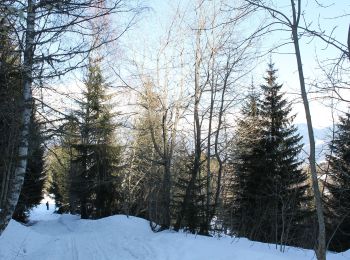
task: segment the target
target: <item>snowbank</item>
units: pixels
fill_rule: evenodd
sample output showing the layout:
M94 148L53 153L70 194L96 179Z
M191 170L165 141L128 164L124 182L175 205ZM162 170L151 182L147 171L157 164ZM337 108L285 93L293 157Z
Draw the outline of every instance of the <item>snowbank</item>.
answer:
M284 254L277 250L274 245L253 242L246 239L237 239L226 237L218 239L168 231L153 233L150 229L147 221L139 218L129 217L122 215L114 216L98 220L80 220L78 216L68 215L59 215L53 213L53 205L50 205L52 209L46 210L46 205L41 205L32 212L32 226L24 226L12 220L0 239L0 259L9 260L9 259L44 260L130 260L136 259L149 260L224 260L228 259L251 260L308 260L315 259L313 251L289 247ZM328 254L328 260L341 260L350 259L350 251L343 254Z

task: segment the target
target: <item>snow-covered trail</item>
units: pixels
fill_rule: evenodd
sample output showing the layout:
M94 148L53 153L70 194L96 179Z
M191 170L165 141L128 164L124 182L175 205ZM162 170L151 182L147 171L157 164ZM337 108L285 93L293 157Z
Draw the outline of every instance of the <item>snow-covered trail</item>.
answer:
M228 259L239 260L308 260L315 259L313 251L294 248L287 248L287 253L282 253L275 249L274 245L252 242L246 239L235 239L228 237L218 239L168 231L157 233L153 233L150 229L147 221L133 217L127 217L123 215L114 216L98 220L80 220L78 216L53 214L53 205L50 205L51 210L46 210L46 205L42 204L33 211L31 216L32 226L24 226L12 220L9 226L0 238L0 260L111 260L132 260L136 259L145 260L224 260ZM350 259L350 251L343 254L328 254L328 260L339 260Z
M132 223L128 224L127 216L112 217L99 220L82 220L77 216L65 214L61 215L52 213L54 206L50 204L50 210L46 210L46 205L42 204L32 212L30 226L24 226L12 220L9 227L0 239L0 259L50 260L88 260L131 259L159 259L157 255L153 250L151 245L147 241L147 236L150 232L148 225L142 225L144 236L139 234L141 230L134 231L135 228L140 229L140 226L134 228ZM12 250L1 250L4 244ZM118 233L118 229L124 231ZM142 220L134 218L139 221Z

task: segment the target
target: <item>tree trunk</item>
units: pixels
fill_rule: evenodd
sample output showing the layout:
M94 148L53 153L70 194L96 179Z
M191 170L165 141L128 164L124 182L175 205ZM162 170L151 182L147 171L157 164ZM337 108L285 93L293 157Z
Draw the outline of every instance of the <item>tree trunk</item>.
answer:
M295 52L297 63L301 91L307 124L308 130L310 149L310 153L309 158L311 175L312 179L312 184L314 195L317 216L318 224L318 232L317 245L315 249L315 252L318 260L326 260L326 237L324 217L324 212L322 202L321 194L319 188L316 168L315 149L315 144L314 135L309 104L307 96L304 78L303 69L301 58L301 54L299 45L298 30L299 23L301 15L301 0L298 1L298 5L296 10L295 1L291 0L292 11L293 19L293 23L291 26L292 32L292 36Z
M317 248L315 249L316 255L318 260L325 260L326 258L325 228L323 208L321 196L319 188L316 168L315 151L315 144L314 135L311 117L310 111L309 104L306 91L302 65L301 56L299 45L297 27L297 23L292 27L292 31L293 43L295 48L299 77L301 91L305 112L308 130L309 139L310 147L310 153L309 158L313 189L316 208L318 223L318 229ZM295 14L295 7L293 11Z
M34 0L28 0L27 16L26 21L27 30L25 35L26 37L25 47L23 61L23 108L21 118L20 143L18 151L18 163L15 169L13 178L11 179L5 206L0 213L0 236L11 219L18 201L23 184L27 165L29 134L30 120L32 112L32 92L31 94L32 82L33 54L34 54L35 20Z
M164 158L164 166L163 187L163 193L162 204L163 202L162 209L162 221L161 225L162 225L161 229L164 230L169 229L171 223L170 212L170 202L171 198L170 194L171 186L171 157L166 157L168 158Z
M348 42L347 40L348 48L348 56L350 61L350 26L349 24L348 37Z
M213 118L214 100L214 75L213 64L212 66L212 71L211 90L210 88L211 96L210 102L209 117L209 122L207 146L207 159L206 157L207 163L207 175L206 186L207 184L206 191L206 220L206 224L208 231L211 219L211 207L210 209L211 195L211 145L212 125ZM214 57L212 63L214 64Z
M176 224L175 222L174 230L177 231L179 230L181 226L182 220L187 209L190 201L192 192L195 186L195 182L198 175L199 177L201 162L200 164L201 148L201 126L199 116L199 104L201 96L201 92L199 80L199 72L201 60L200 49L200 37L201 31L197 29L196 42L196 49L195 72L195 77L194 82L195 88L194 113L193 117L194 121L194 130L193 128L195 144L194 159L193 167L191 171L191 178L186 188L185 195L181 207L180 213L178 214Z

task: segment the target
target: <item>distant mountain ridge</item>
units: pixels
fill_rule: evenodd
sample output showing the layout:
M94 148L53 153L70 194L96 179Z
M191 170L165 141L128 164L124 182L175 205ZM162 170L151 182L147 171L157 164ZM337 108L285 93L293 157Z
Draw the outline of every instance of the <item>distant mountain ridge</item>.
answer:
M328 148L328 143L330 142L331 138L331 130L328 126L324 128L314 128L314 132L316 148L316 158L317 162L320 162L325 160L325 155ZM303 148L305 152L302 153L302 159L306 159L308 154L304 153L309 151L309 142L307 126L305 123L301 123L303 124L296 124L299 134L303 137L302 141L304 145L304 148Z

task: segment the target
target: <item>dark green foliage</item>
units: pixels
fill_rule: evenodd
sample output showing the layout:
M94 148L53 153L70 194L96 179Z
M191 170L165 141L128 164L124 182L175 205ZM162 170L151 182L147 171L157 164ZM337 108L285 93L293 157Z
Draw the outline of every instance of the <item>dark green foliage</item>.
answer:
M337 127L337 131L334 139L330 146L333 153L327 157L329 163L330 169L329 173L330 179L325 185L329 192L327 202L329 211L327 215L328 228L328 240L330 240L329 249L340 252L350 249L350 114L346 113L345 117L340 117L340 121Z
M264 97L259 106L259 112L262 122L262 145L264 152L262 172L266 179L263 196L267 201L262 204L270 209L265 215L265 233L261 238L267 237L267 241L272 241L283 244L288 243L296 243L298 238L296 236L298 225L303 223L303 218L308 214L303 207L312 198L306 197L306 190L308 189L307 176L300 167L302 162L297 158L302 148L302 144L300 144L302 137L296 133L297 129L292 124L293 117L290 117L291 107L279 92L282 86L276 83L275 71L271 63L268 70L267 85L262 86Z
M82 218L100 218L121 212L121 196L118 187L120 184L120 177L117 175L118 171L117 166L119 162L120 154L120 148L117 146L106 145L99 144L88 147L85 145L79 145L75 146L79 155L74 159L74 163L78 165L78 181L72 185L71 189L75 190L79 196L80 202L80 210ZM84 171L84 166L86 167Z
M6 203L8 189L17 161L16 157L18 149L20 124L20 117L22 96L21 87L22 77L21 72L18 66L19 62L18 54L14 53L15 47L13 43L12 44L10 27L4 18L0 20L0 155L0 179L1 183L0 190L0 208L3 208Z
M139 216L159 224L161 218L161 214L159 211L159 203L161 191L162 175L162 166L158 162L161 160L155 151L147 126L148 123L145 115L142 115L136 124L137 131L135 135L135 140L134 140L132 153L128 156L130 162L133 162L127 170L128 181L127 181L124 189L126 194L125 209L125 213L129 215Z
M257 104L258 98L256 94L252 92L248 97L248 101L244 105L242 109L242 119L239 120L236 132L236 140L234 145L232 163L233 163L234 177L232 186L233 196L233 200L229 208L230 214L227 225L232 230L239 236L245 236L252 239L256 229L261 229L256 224L256 216L261 212L261 205L258 200L261 195L258 186L263 185L263 175L259 172L263 163L262 159L263 149L261 146L262 132L260 128L260 124L257 109Z
M112 122L111 108L105 103L109 100L105 93L106 86L99 67L95 62L91 62L88 71L87 79L85 83L86 88L86 92L84 93L85 99L81 104L81 110L77 113L79 117L81 127L80 129L81 141L74 146L78 152L78 156L74 161L80 165L80 205L81 217L84 218L92 217L96 218L108 216L119 211L118 206L115 201L120 199L116 187L118 183L118 178L116 168L119 163L120 148L117 146L113 146L113 133L115 126Z
M61 147L57 148L59 155L59 160L54 160L53 165L58 165L50 170L53 178L52 185L53 192L56 198L56 202L60 212L65 212L80 213L82 218L100 218L121 212L122 197L120 191L121 179L118 168L120 163L121 147L115 144L114 135L115 125L112 121L113 117L109 103L109 98L106 94L107 85L103 78L98 62L90 61L87 76L85 82L86 91L83 93L84 97L79 103L80 109L73 112L67 122L62 128L64 131Z
M57 211L60 213L68 212L75 214L77 210L79 189L79 179L78 172L79 166L73 161L77 154L76 150L72 146L79 141L79 126L75 118L72 113L67 120L66 123L61 126L62 135L61 136L60 145L52 148L47 158L48 171L50 175L50 193L54 194Z
M203 226L205 222L205 196L202 191L204 190L205 184L205 176L199 176L193 174L194 168L194 157L193 155L186 158L181 158L182 162L182 166L179 170L181 177L178 178L174 188L174 195L173 206L175 209L175 216L177 216L177 222L175 226L176 229L182 228L192 233L197 233L202 234ZM189 196L187 200L185 200L185 196Z
M293 117L289 116L291 110L290 106L280 93L281 85L276 84L275 70L270 63L266 80L267 84L261 86L263 93L262 99L258 100L254 94L250 95L248 103L244 107L243 112L244 118L239 122L237 132L237 139L234 151L233 161L234 167L234 183L232 188L234 193L232 212L233 216L232 227L237 236L244 236L254 240L277 243L283 245L297 243L299 230L308 213L305 208L306 204L310 199L306 194L308 187L306 173L301 170L301 161L297 158L302 148L300 143L301 137L296 133L297 129L292 124Z

